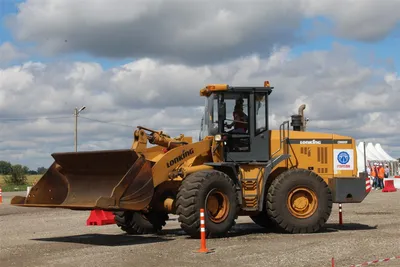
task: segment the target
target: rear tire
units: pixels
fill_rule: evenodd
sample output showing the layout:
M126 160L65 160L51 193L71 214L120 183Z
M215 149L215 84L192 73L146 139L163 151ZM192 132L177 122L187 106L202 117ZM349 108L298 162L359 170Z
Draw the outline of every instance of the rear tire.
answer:
M329 218L332 208L332 195L328 186L322 178L314 172L303 169L291 169L281 174L274 180L269 188L267 198L267 212L274 224L286 232L293 233L311 233L319 231L324 225Z
M207 170L191 174L184 179L177 195L176 206L176 212L179 217L178 220L181 224L182 229L193 238L200 238L200 209L204 207L205 213L205 222L206 234L207 238L225 236L233 226L237 217L239 206L238 194L236 192L235 184L229 176L222 172L214 170Z
M162 227L166 225L166 222L169 218L167 214L161 212L157 213L158 212L144 213L136 211L120 211L115 213L115 218L116 224L124 231L129 234L133 235L150 234L159 233L162 229Z

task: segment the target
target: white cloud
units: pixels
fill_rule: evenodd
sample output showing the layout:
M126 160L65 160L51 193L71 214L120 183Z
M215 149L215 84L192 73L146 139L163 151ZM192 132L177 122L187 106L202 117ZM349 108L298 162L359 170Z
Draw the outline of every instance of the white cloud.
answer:
M309 130L319 130L368 139L377 137L393 157L400 156L400 139L396 138L400 113L395 109L400 100L398 92L400 85L395 75L382 69L373 69L358 65L351 57L351 50L336 44L332 51L313 51L294 57L286 46L276 50L270 57L261 57L255 54L214 65L190 66L182 64L166 64L156 60L144 58L107 71L94 62L56 63L45 64L29 62L23 65L0 69L0 112L2 118L19 118L20 120L0 120L0 158L26 164L33 168L51 163L51 152L72 151L74 147L73 131L74 127L73 109L83 105L87 107L80 116L78 130L79 149L89 150L130 148L134 127L138 125L164 130L176 137L179 133L191 134L197 140L204 100L199 95L199 90L208 83L227 83L231 85L262 85L266 79L276 88L270 97L270 124L273 129L296 112L299 105L306 103L305 115L310 118ZM27 117L43 117L37 120L21 120ZM110 124L89 120L87 118L110 122Z
M328 30L335 35L353 40L374 41L382 39L394 30L400 18L399 12L400 0L384 1L366 0L362 1L348 0L337 1L333 0L269 0L267 4L257 0L238 0L234 1L222 0L185 1L179 0L120 0L117 4L113 1L99 0L75 1L53 0L27 0L19 5L19 12L9 18L8 23L18 40L37 43L36 49L44 54L51 55L62 53L86 52L95 56L117 58L145 58L160 59L164 61L200 65L220 62L257 53L264 56L273 51L275 45L292 45L306 40L309 36L299 36L298 32L303 19L323 16L332 20L334 25L332 30L327 26L321 29L317 26L318 34L326 34Z
M335 24L333 33L340 37L361 41L375 41L383 39L395 29L395 27L399 25L400 17L400 13L396 11L400 8L400 1L398 0L383 1L369 0L339 0L341 1L329 0L320 1L312 0L304 0L305 9L307 16L315 16L322 15L332 19Z
M18 39L24 41L33 41L40 44L39 49L45 53L79 52L84 51L96 56L119 57L147 57L167 60L196 63L215 62L247 54L252 51L265 52L276 43L290 43L295 40L294 31L298 28L301 18L300 3L289 0L272 0L266 5L259 1L229 1L225 0L192 2L178 0L160 1L121 0L117 2L93 0L85 1L40 0L29 0L19 5L20 11L16 16L9 20L9 24Z
M0 44L0 67L2 67L11 62L15 60L26 58L27 55L23 53L20 51L9 42L5 42Z

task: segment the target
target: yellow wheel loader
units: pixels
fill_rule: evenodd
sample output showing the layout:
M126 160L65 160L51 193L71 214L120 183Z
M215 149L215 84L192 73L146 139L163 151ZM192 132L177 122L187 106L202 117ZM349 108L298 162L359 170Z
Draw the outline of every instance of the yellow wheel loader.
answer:
M193 142L192 138L184 136L170 137L165 133L139 126L134 133L134 141L130 149L121 150L57 153L52 154L54 163L32 189L27 197L19 196L13 198L11 203L16 206L31 207L63 208L74 210L87 210L100 209L114 212L117 225L124 231L131 234L156 233L165 225L169 214L176 214L183 230L192 237L200 237L200 207L205 209L205 221L207 237L225 236L234 224L238 216L248 216L256 223L264 227L275 227L290 233L311 233L320 230L329 218L333 203L361 203L366 196L366 172L358 172L355 140L351 137L332 134L305 131L304 106L289 120L282 123L278 130L269 129L268 99L274 88L266 81L262 87L236 87L223 84L209 85L200 90L200 95L206 99L205 109L199 141Z

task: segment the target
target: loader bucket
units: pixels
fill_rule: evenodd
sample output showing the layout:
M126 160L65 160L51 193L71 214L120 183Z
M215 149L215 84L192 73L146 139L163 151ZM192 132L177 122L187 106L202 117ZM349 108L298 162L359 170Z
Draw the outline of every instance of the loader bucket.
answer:
M111 150L101 151L57 153L51 154L55 161L44 175L32 189L27 197L16 196L11 201L12 205L27 207L36 207L63 208L77 210L91 210L95 209L112 210L141 210L149 204L152 198L154 191L152 172L152 162L148 161L142 156L138 155L134 150L126 149L128 150Z

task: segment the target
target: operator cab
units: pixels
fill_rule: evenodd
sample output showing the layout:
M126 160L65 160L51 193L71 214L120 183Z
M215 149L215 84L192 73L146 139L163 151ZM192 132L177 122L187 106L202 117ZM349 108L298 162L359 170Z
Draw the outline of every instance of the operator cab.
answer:
M200 139L202 139L206 136L213 136L218 141L224 142L224 161L231 162L268 161L270 156L269 145L268 116L268 96L272 91L273 87L270 87L267 81L264 87L234 87L219 85L214 86L214 90L209 90L201 95L206 96L205 113L202 120Z

